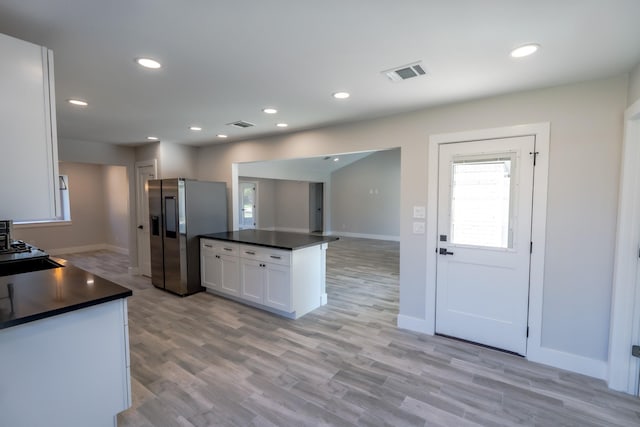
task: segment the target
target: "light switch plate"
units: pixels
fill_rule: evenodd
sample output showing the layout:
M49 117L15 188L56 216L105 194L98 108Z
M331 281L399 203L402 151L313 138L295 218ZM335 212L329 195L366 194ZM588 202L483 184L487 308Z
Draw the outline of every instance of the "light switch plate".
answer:
M413 222L413 233L416 234L424 234L425 232L425 223L423 222Z
M413 218L425 218L425 216L426 210L424 206L414 206L413 209Z

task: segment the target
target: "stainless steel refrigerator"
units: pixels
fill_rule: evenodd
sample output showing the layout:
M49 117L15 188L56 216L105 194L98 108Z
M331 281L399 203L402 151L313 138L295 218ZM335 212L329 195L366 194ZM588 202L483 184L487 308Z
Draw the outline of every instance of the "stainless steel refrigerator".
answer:
M207 182L179 178L175 179L150 180L148 186L149 199L151 262L152 284L158 288L180 295L187 295L203 290L200 284L199 235L218 232L227 231L227 207L226 184L222 182Z

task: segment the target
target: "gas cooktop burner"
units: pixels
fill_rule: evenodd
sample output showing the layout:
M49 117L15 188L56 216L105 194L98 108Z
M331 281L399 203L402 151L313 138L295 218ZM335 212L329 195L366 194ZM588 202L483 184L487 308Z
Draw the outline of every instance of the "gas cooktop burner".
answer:
M12 241L9 248L0 250L0 254L14 254L21 253L30 252L32 251L32 247L24 242L19 240L15 240L17 241Z

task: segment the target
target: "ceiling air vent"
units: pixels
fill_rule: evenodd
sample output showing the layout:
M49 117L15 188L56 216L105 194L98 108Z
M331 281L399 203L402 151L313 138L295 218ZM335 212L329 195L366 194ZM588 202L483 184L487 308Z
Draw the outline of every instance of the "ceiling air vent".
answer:
M398 67L388 70L381 72L385 75L392 81L396 82L424 75L427 75L420 61L414 63Z
M235 122L227 123L227 125L232 126L239 128L246 128L250 127L255 126L255 125L249 122L244 121L240 120Z

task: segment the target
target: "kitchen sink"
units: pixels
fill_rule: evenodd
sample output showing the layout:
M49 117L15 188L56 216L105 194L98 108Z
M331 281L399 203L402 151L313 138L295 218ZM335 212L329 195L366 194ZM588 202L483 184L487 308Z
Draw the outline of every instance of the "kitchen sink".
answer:
M64 266L48 258L35 258L33 259L29 259L11 262L0 263L0 276L5 276L50 269L63 267Z

